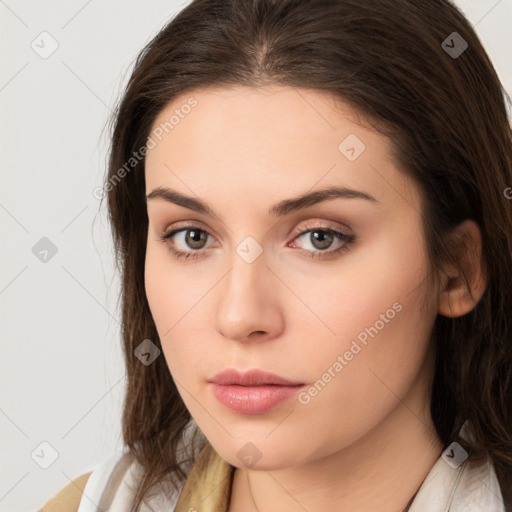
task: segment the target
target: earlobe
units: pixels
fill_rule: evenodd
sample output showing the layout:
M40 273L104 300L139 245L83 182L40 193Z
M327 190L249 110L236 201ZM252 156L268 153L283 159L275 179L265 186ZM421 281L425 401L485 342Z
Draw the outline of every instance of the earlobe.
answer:
M483 295L487 286L488 278L484 262L482 258L482 239L480 230L477 224L471 220L466 220L456 228L455 236L466 242L461 245L461 252L458 256L467 278L467 285L462 274L458 269L452 266L444 270L444 276L439 304L439 314L453 318L465 315L475 307Z

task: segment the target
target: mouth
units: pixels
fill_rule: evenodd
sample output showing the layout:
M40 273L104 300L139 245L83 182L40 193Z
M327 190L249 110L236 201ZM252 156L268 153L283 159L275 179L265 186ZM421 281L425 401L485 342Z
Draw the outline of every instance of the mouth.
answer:
M214 395L224 406L237 413L250 415L261 414L275 408L295 395L306 383L293 381L277 375L257 369L242 373L234 369L228 369L217 374L208 381Z
M290 380L275 374L258 369L253 369L243 373L235 369L227 369L218 373L208 381L220 385L258 386L265 385L274 385L289 386L302 385L305 383L302 382Z

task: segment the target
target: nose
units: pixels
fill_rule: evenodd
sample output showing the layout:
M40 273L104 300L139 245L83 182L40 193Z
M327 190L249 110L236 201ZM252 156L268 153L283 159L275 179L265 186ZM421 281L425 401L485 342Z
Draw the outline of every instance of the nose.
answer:
M213 298L215 302L215 327L220 334L226 338L242 342L247 342L251 340L270 340L280 335L283 329L284 319L280 302L279 281L269 267L263 253L252 263L247 262L236 254L233 256L231 269L218 286L217 292Z

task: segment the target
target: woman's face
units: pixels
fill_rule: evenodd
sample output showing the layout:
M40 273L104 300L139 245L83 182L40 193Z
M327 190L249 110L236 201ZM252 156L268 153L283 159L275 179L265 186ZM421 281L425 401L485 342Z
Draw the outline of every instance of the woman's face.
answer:
M427 288L429 271L420 217L421 205L418 187L402 173L392 159L389 140L357 123L355 112L347 105L320 91L275 86L258 89L240 87L198 90L175 99L155 120L146 161L146 189L149 221L145 273L146 293L168 366L185 405L218 454L235 466L268 469L301 464L353 447L375 433L394 432L413 421L429 425L428 405L433 366L428 342L438 306L438 296ZM303 386L271 388L254 389L229 395L229 389L208 382L220 371L230 368L242 372L257 368L280 376ZM318 192L333 187L343 192L320 201ZM271 397L282 392L288 399L273 402ZM215 391L223 389L227 400L220 402ZM191 199L183 202L172 191ZM180 230L165 240L160 237Z

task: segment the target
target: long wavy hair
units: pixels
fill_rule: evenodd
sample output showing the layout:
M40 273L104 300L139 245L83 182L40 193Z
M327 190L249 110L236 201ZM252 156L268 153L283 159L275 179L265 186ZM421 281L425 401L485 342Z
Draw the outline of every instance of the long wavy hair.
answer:
M144 154L155 118L176 97L197 88L238 85L255 87L274 84L325 91L354 106L370 126L389 136L399 168L417 184L424 200L422 220L430 265L437 272L448 261L462 269L464 250L454 246L449 233L465 219L476 221L482 233L484 262L489 280L484 295L471 312L455 319L437 315L431 338L437 356L431 399L431 414L438 435L445 447L456 437L465 419L470 421L473 437L465 444L471 462L489 454L493 462L507 508L512 506L512 309L512 135L507 113L508 98L476 33L460 11L447 0L194 0L174 17L141 51L111 120L111 143L105 188L118 268L121 274L122 339L128 381L122 420L124 442L144 470L132 511L136 511L156 484L166 480L176 487L187 477L179 451L191 417L182 400L163 357L159 357L150 365L141 364L133 351L146 338L162 349L145 294L144 279L145 252L148 222L145 197Z

